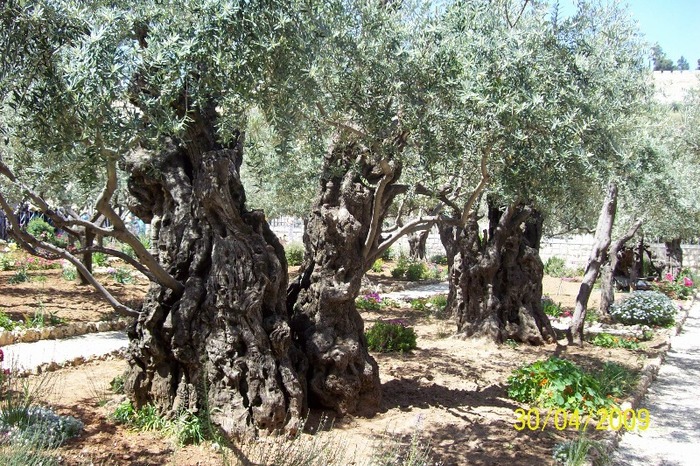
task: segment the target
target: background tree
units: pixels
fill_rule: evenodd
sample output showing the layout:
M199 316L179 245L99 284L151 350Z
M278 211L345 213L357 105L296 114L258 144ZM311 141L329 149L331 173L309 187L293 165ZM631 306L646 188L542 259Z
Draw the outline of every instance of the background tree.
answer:
M678 59L677 63L677 67L680 71L689 70L689 64L687 60L686 60L684 56L682 56Z
M674 71L676 67L672 60L667 56L661 47L657 42L651 50L653 65L653 71Z

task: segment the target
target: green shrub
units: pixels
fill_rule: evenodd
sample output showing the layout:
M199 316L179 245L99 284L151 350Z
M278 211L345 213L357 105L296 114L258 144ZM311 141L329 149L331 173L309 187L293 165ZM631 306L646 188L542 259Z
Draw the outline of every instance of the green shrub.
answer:
M617 399L621 398L632 392L638 381L638 375L633 371L619 364L612 362L605 362L601 371L596 374L596 377L599 381L602 393L607 397Z
M544 408L560 408L569 411L577 410L588 412L594 412L599 408L611 406L613 402L612 396L619 396L629 390L628 380L616 377L610 380L605 379L622 366L605 369L600 374L589 374L570 361L552 357L552 358L535 362L516 369L508 379L508 396L518 401L537 405Z
M15 261L14 257L10 254L6 253L2 253L1 255L0 253L0 270L4 271L8 271L12 269L14 267Z
M40 217L34 217L28 222L26 229L27 233L42 241L48 242L55 245L56 241L55 228L48 223Z
M116 282L122 284L127 284L132 283L135 281L130 269L125 267L120 267L116 268L108 268L107 272Z
M563 277L565 274L566 268L564 259L560 258L556 256L552 256L545 262L544 267L544 273L552 277Z
M655 325L667 327L673 325L678 307L670 298L661 293L653 291L635 291L622 301L614 303L610 309L610 315L616 321L628 325L638 324L647 325Z
M402 352L409 351L417 347L416 340L416 334L414 330L401 321L396 320L387 322L380 321L376 322L366 333L367 342L370 350L382 352Z
M285 249L285 255L289 266L298 266L302 264L305 250L303 244L294 242L287 245Z
M591 340L592 345L608 348L622 348L634 350L639 349L640 346L636 338L630 337L620 337L607 333L600 333Z
M381 273L383 269L383 261L380 257L380 259L377 259L373 264L371 268L372 271L376 273Z
M392 277L397 278L403 278L405 275L409 265L408 259L402 253L399 257L395 266L391 271Z
M425 263L416 261L409 263L407 267L405 272L405 276L408 280L412 281L416 281L424 279L428 277L428 271L427 267Z

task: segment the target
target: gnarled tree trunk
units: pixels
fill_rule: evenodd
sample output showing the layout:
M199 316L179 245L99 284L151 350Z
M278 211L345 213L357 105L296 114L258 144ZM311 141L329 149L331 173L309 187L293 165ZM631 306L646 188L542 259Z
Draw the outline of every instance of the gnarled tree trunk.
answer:
M363 322L355 306L363 275L370 268L377 253L381 225L395 196L405 189L394 184L400 175L400 166L387 161L373 162L367 150L354 143L336 143L325 158L319 193L306 224L304 238L305 256L298 279L290 285L288 293L288 306L292 319L292 328L309 362L307 375L309 404L333 409L340 414L351 413L374 414L379 407L381 399L380 383L377 364L368 352Z
M669 241L665 241L666 262L665 273L670 274L675 277L679 274L682 269L683 263L683 253L681 245L681 239L674 239Z
M543 265L539 257L539 246L542 230L542 218L528 206L511 205L504 211L490 204L489 209L489 230L480 236L476 219L472 217L466 227L456 226L444 221L439 224L443 243L447 252L450 277L450 291L447 305L457 322L457 331L465 336L483 336L499 342L509 339L536 344L552 341L554 334L548 318L543 311L541 302L542 290Z
M427 241L430 232L429 228L428 230L417 232L412 234L408 236L409 252L409 256L414 259L419 260L425 260L427 255L427 249L426 251Z
M642 220L638 220L627 232L611 244L608 254L608 261L603 265L600 273L601 295L599 309L601 316L605 319L609 319L609 311L610 307L614 301L614 291L615 271L617 270L619 261L619 253L623 248L627 241L631 239L642 224ZM626 277L630 282L630 286L633 287L636 280L636 273L632 270L634 265L624 272L626 272Z
M165 269L185 287L181 294L163 286L153 285L146 297L140 317L129 332L128 369L125 384L126 391L138 406L153 402L163 413L173 415L180 411L206 409L213 422L229 434L296 428L304 408L303 381L294 368L301 363L293 345L285 304L287 277L283 248L271 231L261 212L246 210L244 190L239 178L239 169L242 158L242 136L225 148L216 141L214 108L205 114L195 114L185 140L173 142L156 156L148 157L139 154L130 161L129 190L133 198L130 210L153 227L153 248Z

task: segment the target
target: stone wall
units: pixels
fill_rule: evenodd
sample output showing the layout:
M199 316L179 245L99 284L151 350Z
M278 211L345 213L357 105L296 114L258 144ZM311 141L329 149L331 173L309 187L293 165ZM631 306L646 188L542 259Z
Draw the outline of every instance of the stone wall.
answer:
M554 256L564 259L569 268L585 268L590 253L594 242L594 237L590 235L576 235L563 238L543 238L541 243L540 256L543 262ZM284 217L270 221L271 228L284 244L303 241L304 224L300 218ZM700 271L700 245L683 244L683 261L684 267L688 267L696 271ZM437 229L433 228L428 238L426 246L428 257L435 255L441 255L445 254ZM658 258L658 265L665 263L665 247L663 243L652 244L650 248ZM401 252L408 254L408 241L406 237L398 240L392 248L396 253Z

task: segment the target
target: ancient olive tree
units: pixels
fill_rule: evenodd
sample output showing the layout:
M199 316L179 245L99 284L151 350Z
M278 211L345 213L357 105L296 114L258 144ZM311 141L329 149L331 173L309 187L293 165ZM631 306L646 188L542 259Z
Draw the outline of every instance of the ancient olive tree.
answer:
M154 283L140 309L131 309L116 301L82 265L74 253L34 238L13 224L12 235L34 254L70 261L98 287L119 312L137 316L128 353L127 393L137 404L154 403L164 414L208 409L214 422L228 433L296 428L305 404L304 356L294 344L286 307L287 273L283 249L268 227L262 212L248 210L239 172L245 145L245 116L250 108L272 106L281 94L292 94L304 78L303 65L323 32L311 22L328 14L313 2L280 2L272 1L66 2L6 2L2 4L2 105L8 144L2 152L3 187L0 202L8 216L12 215L11 195L21 195L47 214L57 227L78 238L80 229L128 243L138 256L132 263ZM111 222L109 228L61 213L40 179L21 169L25 160L51 174L68 173L71 178L105 182L95 201L95 209ZM121 174L126 175L130 210L152 226L152 248L148 251L128 229L113 205ZM80 252L115 252L88 246Z
M442 193L451 214L441 222L441 233L451 265L449 305L457 319L459 333L484 336L500 341L511 338L536 344L550 340L554 335L540 305L542 266L538 253L543 218L587 184L600 184L608 178L615 160L620 157L605 140L614 126L637 108L636 96L645 92L641 55L635 34L616 9L597 11L582 1L575 17L562 19L526 2L515 12L502 8L491 8L479 2L458 2L447 13L441 35L459 72L460 99L454 107L461 117L463 146L454 172L464 173L463 182L455 184L460 195ZM487 216L488 225L480 226L480 212ZM630 105L625 103L628 95L633 98Z

